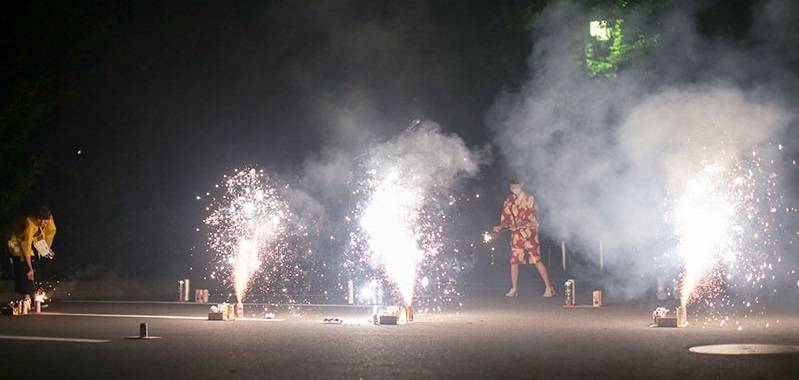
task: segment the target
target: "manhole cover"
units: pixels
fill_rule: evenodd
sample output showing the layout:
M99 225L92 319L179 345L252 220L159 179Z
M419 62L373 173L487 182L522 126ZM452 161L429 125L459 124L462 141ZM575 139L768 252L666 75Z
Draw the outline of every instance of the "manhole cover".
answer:
M766 344L721 344L719 345L709 345L692 347L688 350L695 353L706 354L731 355L764 355L787 354L795 354L799 353L799 346Z

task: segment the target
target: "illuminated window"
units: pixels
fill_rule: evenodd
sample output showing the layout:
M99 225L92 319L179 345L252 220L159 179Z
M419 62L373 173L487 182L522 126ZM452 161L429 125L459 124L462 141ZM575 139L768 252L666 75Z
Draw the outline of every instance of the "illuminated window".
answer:
M607 21L592 21L589 23L590 31L590 35L600 41L606 41L610 39L611 32L609 27Z

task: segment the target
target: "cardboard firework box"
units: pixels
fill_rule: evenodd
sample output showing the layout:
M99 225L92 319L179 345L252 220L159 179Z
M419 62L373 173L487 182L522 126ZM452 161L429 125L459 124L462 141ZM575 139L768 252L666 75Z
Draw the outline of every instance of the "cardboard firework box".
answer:
M231 304L223 304L212 306L209 312L208 316L208 320L220 320L222 321L235 320L235 305Z

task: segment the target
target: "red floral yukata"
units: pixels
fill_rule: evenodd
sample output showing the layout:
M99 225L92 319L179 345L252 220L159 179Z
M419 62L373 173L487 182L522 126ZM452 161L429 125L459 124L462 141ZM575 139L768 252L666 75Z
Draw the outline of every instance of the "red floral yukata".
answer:
M510 264L535 264L540 261L540 246L538 230L539 223L535 211L535 200L532 194L522 191L519 195L511 194L507 196L504 202L502 210L500 224L511 230L511 251ZM525 251L530 253L529 257L525 256Z

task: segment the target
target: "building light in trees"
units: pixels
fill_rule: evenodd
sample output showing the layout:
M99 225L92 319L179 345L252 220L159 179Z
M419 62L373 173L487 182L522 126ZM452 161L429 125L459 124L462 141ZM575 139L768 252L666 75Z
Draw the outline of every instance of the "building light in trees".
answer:
M600 41L606 41L610 39L611 35L610 27L608 25L607 21L601 20L603 21L591 21L589 24L590 31L590 35Z

